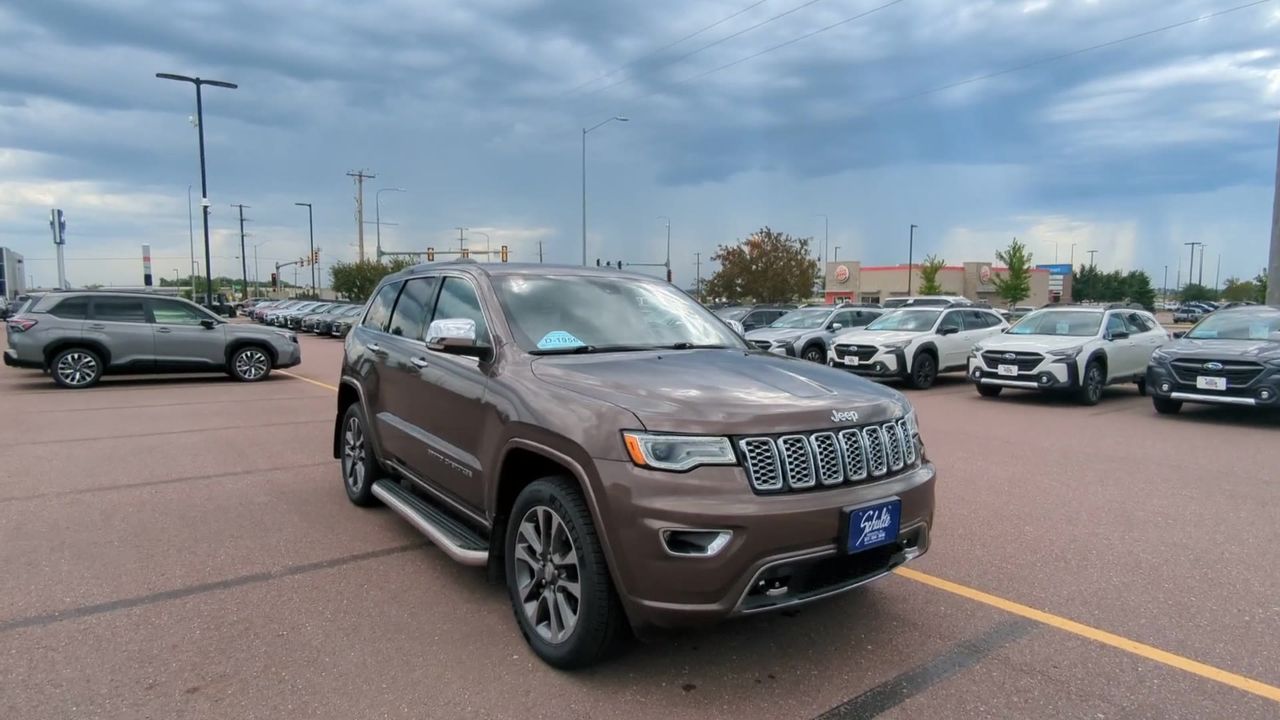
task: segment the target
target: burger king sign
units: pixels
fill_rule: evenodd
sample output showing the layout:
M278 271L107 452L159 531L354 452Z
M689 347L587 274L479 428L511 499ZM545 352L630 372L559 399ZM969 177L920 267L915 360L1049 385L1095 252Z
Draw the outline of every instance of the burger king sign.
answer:
M847 283L850 277L850 270L846 265L840 264L835 270L834 277L837 283L842 284Z

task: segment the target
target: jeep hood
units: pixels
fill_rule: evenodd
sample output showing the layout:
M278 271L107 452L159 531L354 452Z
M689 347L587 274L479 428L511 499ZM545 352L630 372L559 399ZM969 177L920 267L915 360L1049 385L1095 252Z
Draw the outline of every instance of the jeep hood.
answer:
M735 435L813 430L853 424L832 422L833 411L858 413L857 424L885 420L901 415L909 405L900 393L851 374L811 362L767 354L727 349L707 349L680 351L652 351L573 356L543 356L532 362L533 375L549 384L625 408L635 414L649 431Z

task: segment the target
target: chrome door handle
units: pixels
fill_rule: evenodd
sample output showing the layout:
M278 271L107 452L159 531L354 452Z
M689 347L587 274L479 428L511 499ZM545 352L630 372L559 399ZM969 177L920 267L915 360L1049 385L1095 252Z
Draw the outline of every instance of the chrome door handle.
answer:
M412 365L418 368L426 368L429 364L427 360L423 358L419 357L413 357L410 361Z
M380 345L374 343L370 343L367 347L371 352L378 353L382 352Z

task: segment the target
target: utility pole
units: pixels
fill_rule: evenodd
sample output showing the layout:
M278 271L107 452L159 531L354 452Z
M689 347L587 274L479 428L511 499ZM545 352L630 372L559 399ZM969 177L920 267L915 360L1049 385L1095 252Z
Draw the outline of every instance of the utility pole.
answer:
M1215 274L1215 292L1220 292L1220 280L1221 258L1221 253L1218 253Z
M1164 276L1162 284L1162 301L1167 303L1168 299L1167 273L1168 269L1168 265L1166 263L1164 266Z
M1095 257L1098 250L1090 250L1086 252L1090 257L1090 267L1095 267Z
M1276 177L1273 205L1273 211L1267 291L1265 300L1267 304L1280 307L1280 143L1278 143L1277 154Z
M355 178L357 187L356 200L356 218L358 234L358 258L362 263L365 259L364 238L363 199L363 184L364 180L377 178L376 176L368 173L364 170L350 171L345 175Z
M190 257L190 262L188 268L188 272L191 283L191 301L196 303L196 285L195 278L198 273L195 271L196 265L194 246L193 212L192 205L192 185L188 184L188 206Z
M1195 248L1202 243L1193 241L1185 243L1183 244L1190 247L1190 264L1188 270L1188 275L1187 284L1191 284L1194 276L1195 264Z
M230 205L237 208L239 212L240 244L240 257L242 261L242 283L243 299L248 299L247 260L245 249L244 210L248 206L241 204L234 204Z
M695 285L696 289L697 298L701 303L702 299L700 265L700 252L695 252L696 281Z
M543 263L543 241L538 241L538 250L539 264Z
M1200 264L1198 282L1203 288L1204 253L1205 249L1205 244L1201 243L1200 246Z
M658 219L664 219L666 226L666 258L664 263L666 272L666 279L668 283L672 282L671 262L670 255L671 229L671 225L670 218L666 216L658 216Z
M309 228L309 248L311 255L308 257L315 258L314 235L313 216L311 203L294 202L295 206L304 206L308 208ZM317 297L315 267L313 262L311 269L311 286L312 294ZM380 260L380 254L377 259Z
M913 264L913 255L914 231L918 226L911 223L909 231L909 252L908 265L907 288L907 296L911 295L912 286Z
M469 230L469 228L463 227L456 227L457 230L459 230L459 243L460 251L465 251L465 231Z

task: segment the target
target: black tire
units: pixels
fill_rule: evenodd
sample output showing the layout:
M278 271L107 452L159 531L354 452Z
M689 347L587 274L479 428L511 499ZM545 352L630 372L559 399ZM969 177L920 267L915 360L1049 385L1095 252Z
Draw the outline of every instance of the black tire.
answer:
M938 370L936 358L929 352L923 352L916 355L907 378L907 386L913 389L920 390L931 388L936 379Z
M1087 406L1097 405L1101 400L1105 383L1105 371L1102 364L1095 360L1091 360L1087 364L1080 382L1080 386L1076 392L1076 399L1078 403Z
M812 344L805 347L801 355L803 359L820 364L825 364L827 359L826 349L823 345L817 344Z
M372 493L372 485L380 476L380 468L374 455L368 430L368 425L361 408L359 402L353 402L344 413L339 435L339 447L340 469L347 497L353 504L364 507L368 507L378 504L378 500Z
M1144 397L1148 395L1148 391L1145 377L1138 379L1137 384L1136 382L1139 395Z
M273 362L270 352L258 345L246 345L235 350L229 358L227 372L234 378L242 382L258 382L267 378L271 373Z
M1173 400L1169 398L1152 397L1153 406L1157 413L1162 414L1176 414L1180 412L1183 404L1181 401Z
M998 385L988 385L979 383L976 386L978 394L983 397L992 398L999 396L1004 388Z
M535 481L523 489L516 499L511 511L504 541L505 575L514 615L523 636L536 655L548 664L561 669L583 668L605 659L619 647L627 626L625 615L612 582L602 547L584 498L575 484L564 477L548 477ZM561 549L566 534L576 561L572 571L555 561L555 542L548 540L542 548L543 555L535 557L521 530L522 522L547 516L538 509L550 510L561 523ZM542 634L554 632L554 626L546 628L530 619L529 613L538 614L546 597L563 598L566 605L571 605L571 593L557 583L573 584L571 578L576 571L579 596L573 626L555 643ZM558 577L549 583L528 571L537 564L547 567L562 568ZM516 559L519 551L524 558L534 558L536 564ZM526 610L525 598L531 598L532 610Z
M49 371L55 383L61 387L71 389L84 389L92 387L100 381L104 370L102 360L95 351L83 347L73 347L60 350L54 356L50 364Z

